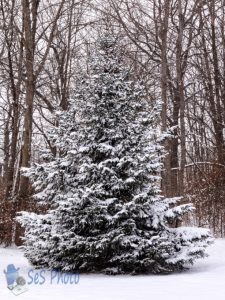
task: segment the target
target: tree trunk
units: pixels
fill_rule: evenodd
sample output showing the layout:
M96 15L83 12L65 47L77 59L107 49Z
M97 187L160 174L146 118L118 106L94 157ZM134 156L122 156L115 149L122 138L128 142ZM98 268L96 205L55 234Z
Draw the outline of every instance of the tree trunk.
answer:
M162 132L166 132L167 128L167 105L168 107L167 98L167 42L168 24L170 9L170 1L165 1L163 7L163 19L161 25L161 87L162 107L162 111L161 115L162 121ZM165 149L167 153L167 156L165 157L164 164L164 171L162 175L162 183L163 193L168 196L172 195L171 194L171 176L170 151L170 147L169 145L170 143L167 139L164 143Z

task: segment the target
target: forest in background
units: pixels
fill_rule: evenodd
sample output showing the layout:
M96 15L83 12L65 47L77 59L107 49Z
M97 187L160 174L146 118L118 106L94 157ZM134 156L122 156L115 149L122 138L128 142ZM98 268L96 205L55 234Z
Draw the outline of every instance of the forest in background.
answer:
M98 36L108 27L113 28L114 33L124 39L127 64L133 71L135 77L143 81L149 102L153 104L160 100L162 104L161 121L159 125L163 131L172 129L174 137L166 141L165 146L168 153L164 163L165 167L162 176L162 193L167 196L183 196L183 202L193 202L196 207L196 213L186 222L205 227L210 227L217 236L224 236L225 224L224 214L225 182L225 140L225 1L181 0L120 0L99 1L83 0L79 1L69 0L52 1L48 0L0 0L0 189L0 242L8 244L12 242L20 243L21 230L14 220L16 213L22 210L35 211L37 207L31 197L32 191L28 178L21 175L21 169L41 160L40 155L43 147L56 156L57 151L47 136L47 128L54 125L54 115L57 110L67 110L69 101L76 93L76 87L80 74L88 70L88 59Z

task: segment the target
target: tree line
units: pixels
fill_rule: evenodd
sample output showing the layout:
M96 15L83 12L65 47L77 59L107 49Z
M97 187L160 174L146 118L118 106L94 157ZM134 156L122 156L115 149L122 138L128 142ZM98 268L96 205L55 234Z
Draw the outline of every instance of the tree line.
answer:
M163 143L168 153L164 161L164 169L162 175L162 190L166 196L184 196L184 201L192 199L196 207L196 214L188 222L211 227L220 235L224 235L224 178L225 144L224 140L225 108L225 4L223 0L194 0L190 1L172 0L149 1L141 0L110 0L106 3L96 0L62 0L53 2L48 0L1 0L0 5L0 124L1 178L0 191L1 195L0 236L7 232L7 241L11 242L17 236L13 219L17 212L33 206L30 196L33 192L28 180L20 170L40 161L40 154L44 148L54 156L58 155L57 150L47 134L47 128L55 124L54 114L56 109L67 110L69 101L76 93L76 87L81 71L87 70L91 47L97 35L106 27L110 25L116 34L121 35L126 42L125 50L127 63L134 71L134 77L142 79L149 101L153 104L160 99L162 103L161 118L158 125L164 131L171 131L174 136Z

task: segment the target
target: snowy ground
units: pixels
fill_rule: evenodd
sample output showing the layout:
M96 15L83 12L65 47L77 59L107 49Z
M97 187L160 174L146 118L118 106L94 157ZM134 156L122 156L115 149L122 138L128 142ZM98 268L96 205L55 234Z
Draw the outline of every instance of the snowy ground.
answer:
M217 240L215 244L210 247L209 251L210 257L197 262L191 270L179 274L155 276L154 275L138 276L115 276L93 275L81 275L79 283L70 285L56 284L56 281L51 284L50 279L50 272L45 277L45 284L32 284L28 286L28 291L16 297L31 300L42 299L46 300L50 299L59 300L65 299L66 300L126 300L152 300L187 300L225 300L225 240ZM0 299L5 300L15 299L16 296L11 293L6 287L6 282L4 272L9 264L13 264L20 269L20 275L26 278L27 282L32 281L27 274L31 268L21 252L17 249L7 248L0 248ZM41 283L44 280L39 277Z

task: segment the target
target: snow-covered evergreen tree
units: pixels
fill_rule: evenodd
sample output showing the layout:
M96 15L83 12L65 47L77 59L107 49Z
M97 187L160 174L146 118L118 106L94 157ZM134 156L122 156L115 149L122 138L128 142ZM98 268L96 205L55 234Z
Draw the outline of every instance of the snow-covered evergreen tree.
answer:
M47 213L42 215L24 212L19 219L25 228L25 255L35 265L69 271L78 270L82 272L131 273L150 272L157 273L181 270L188 265L192 264L194 260L205 256L205 247L213 241L207 229L179 227L170 226L178 220L182 220L183 215L193 210L192 204L177 205L178 198L164 199L160 194L159 183L164 151L160 143L161 138L157 129L157 122L160 115L160 104L152 108L144 96L144 90L140 82L132 82L130 72L124 65L120 43L115 38L106 36L99 41L98 49L91 61L89 74L82 82L76 96L68 112L58 114L58 127L51 132L59 153L58 157L27 170L26 174L30 177L37 192L36 199L50 207Z

